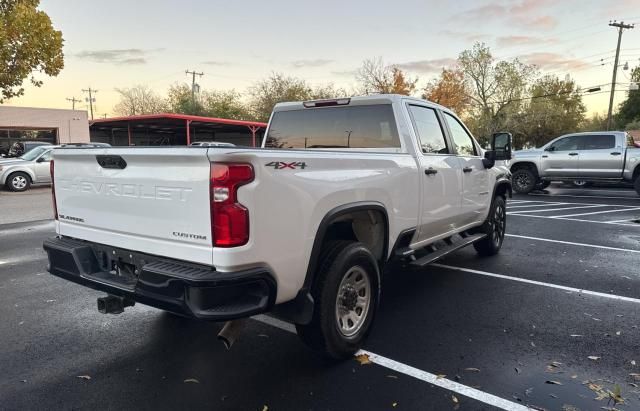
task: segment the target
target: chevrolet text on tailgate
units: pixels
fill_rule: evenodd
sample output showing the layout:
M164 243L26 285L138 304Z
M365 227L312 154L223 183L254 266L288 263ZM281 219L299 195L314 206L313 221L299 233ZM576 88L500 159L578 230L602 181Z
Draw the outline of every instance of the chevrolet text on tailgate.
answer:
M64 148L55 151L51 167L57 236L45 241L50 274L108 293L97 301L99 312L117 314L137 302L195 319L227 322L219 335L230 347L246 318L265 312L294 324L303 342L330 357L342 358L356 352L369 332L380 300L383 268L390 260L401 259L414 266L424 266L463 246L473 244L481 256L495 255L501 248L506 224L505 199L511 195L510 171L494 163L511 157L511 135L499 132L492 137L492 150L484 151L461 121L447 108L422 100L392 94L329 100L276 104L261 148L207 147Z

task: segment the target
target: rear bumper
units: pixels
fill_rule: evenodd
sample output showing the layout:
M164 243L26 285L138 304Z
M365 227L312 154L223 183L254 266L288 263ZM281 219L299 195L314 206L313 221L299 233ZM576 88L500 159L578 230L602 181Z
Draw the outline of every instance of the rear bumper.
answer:
M158 257L94 243L64 237L47 239L43 245L49 260L48 271L52 274L81 285L185 316L204 320L223 321L246 317L268 311L274 306L277 289L276 283L271 274L265 267L235 272L219 272L211 267Z

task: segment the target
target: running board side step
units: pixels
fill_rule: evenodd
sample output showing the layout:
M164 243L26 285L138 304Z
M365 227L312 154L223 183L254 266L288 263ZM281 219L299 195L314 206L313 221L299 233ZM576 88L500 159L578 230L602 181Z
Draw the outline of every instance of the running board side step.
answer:
M486 234L474 234L462 237L460 241L453 242L445 247L435 250L422 257L411 262L410 265L415 266L422 267L439 259L449 254L450 253L466 246L484 238L488 235Z

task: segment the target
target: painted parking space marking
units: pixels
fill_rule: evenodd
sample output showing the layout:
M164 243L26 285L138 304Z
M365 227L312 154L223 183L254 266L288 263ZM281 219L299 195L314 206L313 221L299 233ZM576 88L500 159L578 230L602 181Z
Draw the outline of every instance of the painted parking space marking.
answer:
M616 222L606 221L591 220L571 218L560 218L552 216L535 215L527 214L514 214L506 213L509 215L515 217L521 217L536 218L557 220L570 221L583 222L588 223L605 224L616 225L630 227L640 228L640 224L628 224Z
M574 293L599 297L615 300L640 304L640 299L599 292L560 285L522 278L509 276L500 274L460 267L437 263L432 263L431 266L454 270L501 279L518 282L534 285L561 290Z
M627 211L635 211L640 210L640 206L635 208L631 208L612 210L599 211L586 213L572 214L565 215L559 216L553 216L553 218L567 218L579 216L592 215L609 213Z
M539 194L531 193L527 195L533 196L546 197L563 197L582 198L586 198L615 199L638 200L640 200L637 196L631 196L627 197L619 196L601 196L579 195L556 194Z
M514 411L530 411L531 408L465 385L419 369L366 350L359 350L354 356L366 354L373 363L391 370L414 378L486 404L503 410ZM295 326L291 324L275 318L264 315L258 315L250 318L290 333L296 334Z
M544 207L542 206L557 206L566 205L569 203L560 203L546 202L542 204L531 204L521 205L509 206L507 207L509 210L518 208Z
M533 213L546 212L557 211L572 210L576 210L588 208L609 207L611 207L607 205L587 205L583 206L577 206L557 208L547 208L531 210L531 209L524 210L508 211L507 214L522 213Z
M636 250L616 247L605 246L592 244L572 242L566 241L543 238L527 236L511 234L505 234L506 237L510 237L530 240L547 242L563 244L576 246L583 247L595 248L599 249L616 251L636 253L640 253L640 250Z

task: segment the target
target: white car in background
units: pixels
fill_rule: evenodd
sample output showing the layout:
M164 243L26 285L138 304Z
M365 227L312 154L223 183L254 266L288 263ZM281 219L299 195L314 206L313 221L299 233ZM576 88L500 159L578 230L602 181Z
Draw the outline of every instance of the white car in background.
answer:
M105 143L69 143L55 146L51 145L44 145L36 147L32 149L20 157L0 160L0 186L5 186L9 191L20 192L28 190L31 185L46 184L51 184L50 169L50 163L53 149L68 147L79 148L87 147L87 148L110 147L110 145Z

